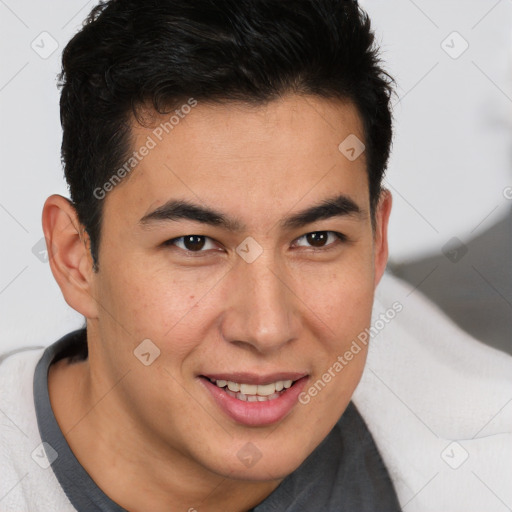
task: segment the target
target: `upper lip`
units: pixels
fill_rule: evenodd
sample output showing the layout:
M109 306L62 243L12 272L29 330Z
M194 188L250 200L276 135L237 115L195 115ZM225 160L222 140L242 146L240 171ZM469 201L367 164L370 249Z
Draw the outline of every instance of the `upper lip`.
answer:
M307 375L307 373L291 372L281 372L269 374L260 374L245 372L233 372L229 373L215 373L203 374L202 376L210 379L230 381L242 384L264 385L280 381L290 380L295 381Z

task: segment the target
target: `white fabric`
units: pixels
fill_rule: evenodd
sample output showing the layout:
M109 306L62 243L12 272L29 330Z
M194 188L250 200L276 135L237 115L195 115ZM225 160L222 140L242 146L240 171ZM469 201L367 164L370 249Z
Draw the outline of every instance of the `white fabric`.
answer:
M39 349L15 354L5 359L0 365L0 512L74 512L75 508L70 503L57 480L45 456L38 429L33 400L33 379L35 367L45 349Z
M386 274L378 288L374 311L374 320L397 300L404 308L372 339L363 377L352 399L367 423L394 482L404 512L499 512L512 510L512 357L485 345L461 330L413 287Z
M397 300L403 308L371 341L367 365L354 397L354 401L372 433L395 485L404 512L502 512L512 508L512 357L488 347L461 331L417 291L393 277L385 276L379 286L374 311L374 326L380 314L390 310ZM32 381L35 366L42 353L41 349L14 354L0 364L0 512L65 512L74 511L59 485L50 467L44 469L34 461L42 454L33 403Z

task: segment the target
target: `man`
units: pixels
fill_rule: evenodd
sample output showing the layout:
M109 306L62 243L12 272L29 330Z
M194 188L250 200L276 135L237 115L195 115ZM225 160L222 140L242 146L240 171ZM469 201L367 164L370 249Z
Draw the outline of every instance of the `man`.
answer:
M94 8L85 25L64 50L61 105L63 133L62 155L72 200L56 195L47 199L42 216L51 268L67 303L86 318L86 328L70 334L44 350L13 355L2 362L5 388L20 387L3 397L11 424L2 429L3 460L7 460L0 504L3 510L194 511L400 510L395 486L402 484L395 467L391 474L367 425L351 399L365 367L375 290L387 262L387 229L392 197L381 185L391 143L390 79L381 68L368 18L354 2L338 0L200 0L195 2L114 0ZM41 468L23 470L27 460Z

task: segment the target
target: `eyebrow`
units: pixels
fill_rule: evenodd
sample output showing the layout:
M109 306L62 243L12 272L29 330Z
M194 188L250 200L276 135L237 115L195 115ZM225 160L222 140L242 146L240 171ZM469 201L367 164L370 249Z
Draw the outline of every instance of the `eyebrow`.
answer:
M229 231L240 232L246 229L245 225L237 219L231 218L219 211L183 200L171 200L142 217L139 222L143 227L147 227L155 223L169 221L189 220L214 226L219 226ZM342 194L337 196L326 199L319 203L285 218L278 223L283 230L289 230L302 227L317 221L337 217L357 217L363 218L366 211L361 208L348 196Z

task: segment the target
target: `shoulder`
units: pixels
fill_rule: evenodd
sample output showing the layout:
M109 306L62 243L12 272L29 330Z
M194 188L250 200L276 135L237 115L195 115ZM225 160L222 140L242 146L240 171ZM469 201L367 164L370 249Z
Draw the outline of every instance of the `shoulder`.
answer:
M512 357L488 346L465 333L416 290L391 276L385 276L378 290L372 323L373 330L365 372L354 396L354 401L366 422L393 477L402 505L409 503L408 510L464 509L471 510L499 510L500 502L493 493L497 493L505 503L512 503L512 491L509 484L511 473L509 461L512 457ZM378 318L385 319L377 325Z
M56 510L55 505L64 512L73 510L60 487L51 469L48 465L38 428L34 406L33 381L35 368L44 351L44 347L28 348L0 355L0 465L1 469L0 488L0 502L1 510L7 512L19 512Z

